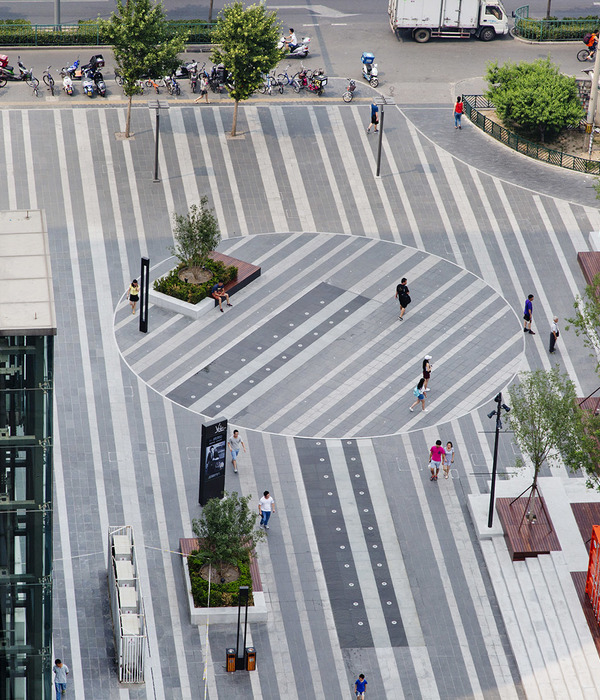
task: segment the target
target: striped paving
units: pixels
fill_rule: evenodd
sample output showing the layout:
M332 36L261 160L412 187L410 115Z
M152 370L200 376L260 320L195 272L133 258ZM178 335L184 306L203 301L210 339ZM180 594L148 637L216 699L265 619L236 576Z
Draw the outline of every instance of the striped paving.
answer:
M373 698L523 698L537 687L510 641L500 608L508 594L498 585L497 593L466 510L467 494L487 492L491 449L486 403L520 369L550 366L546 345L551 316L571 314L573 291L582 287L575 257L599 219L591 206L544 195L549 170L540 166L531 191L469 166L469 148L486 149L485 137L465 128L465 152L460 160L436 145L398 111L387 112L381 181L372 178L375 143L363 133L364 114L355 106L240 107L241 140L224 138L232 110L176 107L161 121L160 184L153 183L153 120L146 109L134 111L135 140L120 143L110 136L124 128L124 110L0 110L0 182L10 207L42 207L47 211L57 306L55 577L55 652L73 668L72 692L75 698L259 698L346 697L358 672L366 673ZM241 426L248 453L241 456L238 476L228 470L226 488L255 496L268 487L279 508L258 554L270 611L264 622L249 625L251 640L258 650L258 672L226 674L223 650L236 642L230 626L191 627L184 603L185 582L177 545L201 511L196 503L200 422L213 411L221 411ZM149 335L140 337L123 296L143 254L150 257L156 275L167 270L173 210L182 212L207 193L222 225L222 249L261 263L264 276L236 296L233 309L192 322L152 307ZM141 688L117 687L106 591L106 527L125 523L134 525L150 632L146 684ZM557 360L583 391L595 389L591 361L575 337L562 332ZM406 414L423 353L434 348L431 414ZM450 480L430 483L427 466L428 449L436 438L453 440L458 454ZM402 329L395 319L394 287L401 275L409 276L413 300ZM523 338L518 317L526 294L535 293L534 336ZM589 691L589 677L578 673L575 658L562 667L571 687ZM508 472L516 457L508 436L503 436L499 459ZM517 156L506 154L507 171Z

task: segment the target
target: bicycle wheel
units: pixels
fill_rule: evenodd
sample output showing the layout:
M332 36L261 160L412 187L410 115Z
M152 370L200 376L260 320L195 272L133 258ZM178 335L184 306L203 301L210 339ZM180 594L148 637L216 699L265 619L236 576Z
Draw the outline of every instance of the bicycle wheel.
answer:
M347 103L351 102L353 98L353 93L349 91L346 91L343 95L343 101Z
M577 54L577 59L582 62L587 61L589 56L590 56L590 51L587 49L581 49Z
M29 77L31 78L26 79L26 82L28 86L36 90L39 85L39 80L33 76Z
M175 94L180 96L181 92L179 85L177 85L175 89Z
M145 86L149 88L152 87L153 83L149 80L147 80L145 84L147 85Z
M296 81L294 81L293 86L294 91L297 93L299 93L301 88L300 84Z
M262 94L266 94L267 90L267 84L264 84L259 87L259 92Z
M52 76L48 74L44 74L43 79L44 83L49 87L53 87L55 83L55 82Z
M123 79L121 75L117 72L115 72L115 81L116 81L118 85L122 86L123 84Z
M276 76L276 78L278 83L285 84L289 84L289 81L286 75L282 73L281 73Z
M0 77L0 88L5 87L7 84L7 79L3 77Z
M278 90L280 94L283 94L284 92L284 86L282 82L279 82L278 85Z

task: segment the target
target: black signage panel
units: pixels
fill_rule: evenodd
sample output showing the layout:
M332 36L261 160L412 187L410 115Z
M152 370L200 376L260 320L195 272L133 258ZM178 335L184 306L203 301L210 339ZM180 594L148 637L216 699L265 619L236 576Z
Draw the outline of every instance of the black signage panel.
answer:
M212 498L222 498L225 487L225 473L227 438L227 428L228 424L226 419L219 419L202 425L201 455L200 466L199 497L199 503L203 506Z

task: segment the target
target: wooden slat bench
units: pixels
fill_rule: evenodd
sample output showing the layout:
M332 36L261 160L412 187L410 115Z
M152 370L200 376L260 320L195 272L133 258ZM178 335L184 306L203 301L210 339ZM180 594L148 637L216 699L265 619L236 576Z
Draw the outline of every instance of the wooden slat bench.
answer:
M542 497L532 498L529 504L530 511L536 514L537 520L534 524L530 524L525 518L520 526L521 521L528 499L527 497L521 497L511 505L512 498L497 498L496 503L496 508L503 527L510 555L512 560L523 560L527 557L534 557L554 551L562 550L560 544L551 522L547 520L546 515L548 511L546 506L545 513L541 506Z
M594 251L587 251L577 253L577 259L586 283L591 284L595 276L600 273L600 252Z
M231 296L246 286L261 275L261 267L237 259L215 251L210 253L211 259L222 262L227 266L236 266L238 269L238 274L236 278L224 285L224 291ZM214 299L215 306L218 306L218 300Z
M572 510L586 548L589 554L590 541L592 534L592 529L594 525L600 525L600 503L596 502L585 502L581 503L571 503Z

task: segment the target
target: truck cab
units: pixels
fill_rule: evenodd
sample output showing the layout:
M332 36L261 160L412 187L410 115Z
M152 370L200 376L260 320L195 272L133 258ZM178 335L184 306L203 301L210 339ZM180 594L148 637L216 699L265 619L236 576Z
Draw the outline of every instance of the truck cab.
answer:
M497 35L507 34L509 30L507 13L501 3L490 3L482 2L480 10L479 27L476 36L484 41L490 41Z

